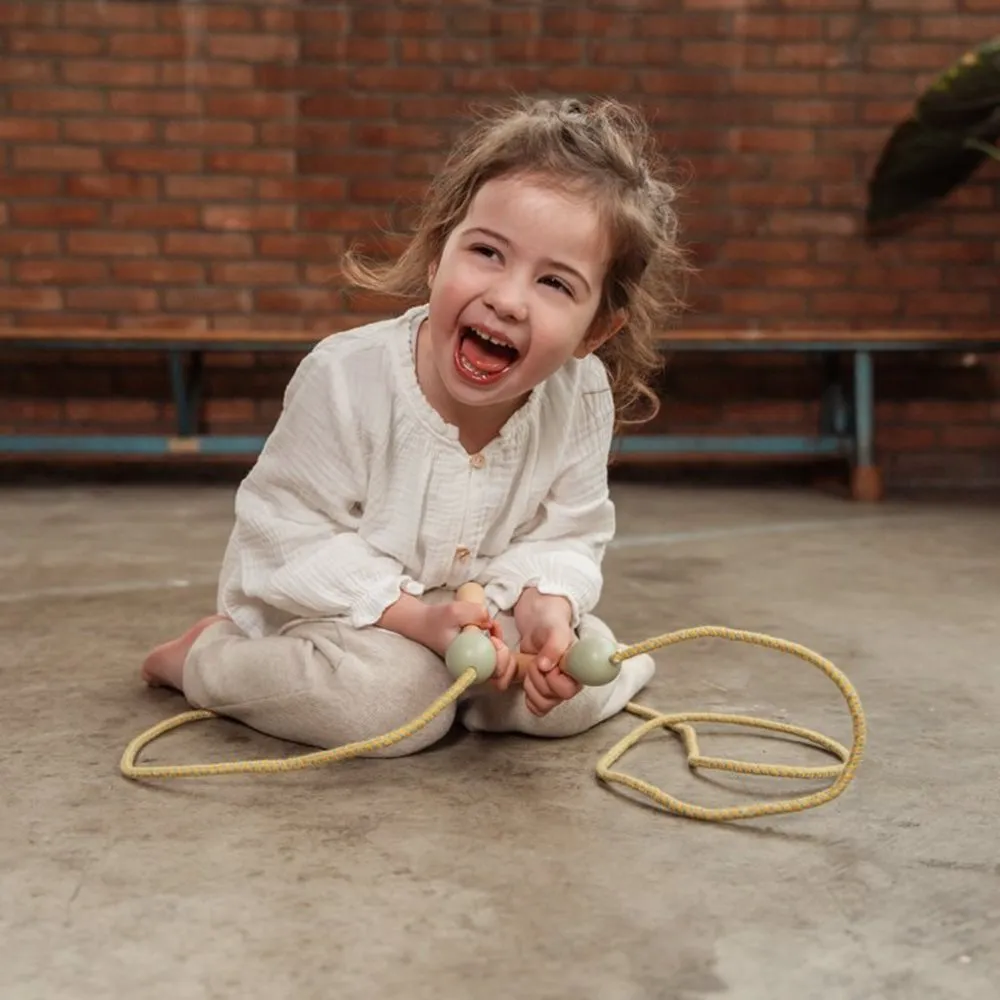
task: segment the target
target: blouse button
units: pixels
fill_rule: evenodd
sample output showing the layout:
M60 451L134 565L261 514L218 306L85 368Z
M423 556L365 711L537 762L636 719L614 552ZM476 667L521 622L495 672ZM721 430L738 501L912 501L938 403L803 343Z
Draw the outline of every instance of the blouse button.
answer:
M473 467L477 469L482 469L485 465L485 457L480 453L476 453L470 457L470 462Z
M470 554L470 550L466 546L461 546L457 548L455 555L457 559L463 562L469 558Z

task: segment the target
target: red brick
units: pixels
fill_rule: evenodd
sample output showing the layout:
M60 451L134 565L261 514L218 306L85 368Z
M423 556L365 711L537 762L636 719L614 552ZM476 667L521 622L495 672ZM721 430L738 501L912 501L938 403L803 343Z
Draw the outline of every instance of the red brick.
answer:
M150 311L158 308L158 294L155 290L141 289L101 288L88 287L79 289L72 289L67 292L67 303L70 308L101 311Z
M538 67L515 67L451 69L448 74L448 88L433 86L423 88L412 88L418 91L433 92L443 89L460 92L467 95L473 93L498 94L525 93L537 90L540 85L542 73Z
M0 287L0 309L39 311L50 311L60 309L63 304L63 295L60 290L52 288L22 288Z
M872 292L855 290L843 292L817 292L814 298L814 306L819 312L834 315L882 316L896 312L900 309L901 298L899 294L891 292Z
M120 87L131 86L150 86L156 84L158 79L157 66L151 63L139 62L132 63L119 60L67 60L63 66L63 75L66 81L73 84Z
M553 90L595 94L630 92L634 87L634 73L630 70L610 68L558 66L546 69L543 73L543 86Z
M86 256L150 256L158 253L158 242L152 235L140 233L102 232L86 231L88 232L71 232L66 235L67 249L70 254L78 254Z
M257 240L257 251L260 256L294 260L298 259L305 260L315 259L328 260L344 252L344 241L342 236L326 234L264 234Z
M732 183L727 192L734 205L790 206L802 207L812 204L814 197L814 190L806 185L775 182Z
M230 200L237 201L251 198L254 188L254 179L241 177L224 177L180 176L165 178L165 193L168 198L183 200Z
M168 87L225 88L237 88L246 89L252 87L254 79L254 66L247 64L225 63L207 63L188 58L181 62L160 64L160 83Z
M924 15L919 18L917 35L928 40L951 40L961 46L969 45L970 41L979 38L988 38L995 34L997 27L996 6L993 0L983 0L982 6L985 11L993 11L993 16L978 16L965 13L954 15ZM971 5L967 1L966 8Z
M404 10L388 8L378 9L367 9L357 8L352 11L352 29L357 34L371 34L391 36L428 35L438 36L445 31L444 15L438 10L429 9L419 10ZM300 11L301 26L309 31L342 32L345 26L344 12L336 10Z
M98 4L89 3L90 2L65 2L58 5L62 14L63 23L69 27L107 27L112 26L117 29L130 28L155 28L157 23L157 5L151 5L146 2L115 2L115 0L103 0Z
M218 288L198 288L196 289L170 290L165 293L164 302L166 309L172 312L217 313L241 310L248 312L252 309L252 294L246 290Z
M153 177L124 174L104 174L78 174L67 179L67 192L72 196L79 197L113 199L133 198L148 199L156 196L158 189L157 179Z
M346 179L339 177L322 178L302 177L285 179L263 178L258 181L256 189L258 198L266 200L293 201L319 201L326 202L340 200L345 197L347 189Z
M943 445L947 448L963 448L991 450L1000 446L1000 427L993 425L978 425L950 426L946 423L941 429L941 438Z
M199 115L203 113L201 94L191 90L172 90L133 91L121 90L111 92L108 97L109 106L112 111L131 115L148 115L158 117L180 117L188 115Z
M352 182L349 189L352 202L367 202L382 203L400 201L421 202L427 193L427 182L381 178L360 178Z
M928 43L909 42L905 45L893 44L882 44L869 46L867 53L866 64L876 69L903 70L925 70L936 74L962 54L953 45Z
M680 70L660 71L640 71L636 74L639 90L645 94L654 95L717 97L731 93L733 86L733 82L729 74L714 72L685 72Z
M946 316L966 316L989 315L991 308L990 295L985 292L972 293L966 290L959 292L935 291L915 291L908 295L905 302L905 314L913 316L940 314Z
M302 42L302 60L307 61L317 61L332 60L353 62L386 63L392 59L394 46L389 39L372 37L340 35L339 36L307 35ZM399 41L401 58L408 62L408 46L421 43L414 40L404 38Z
M751 128L738 128L730 138L731 148L739 152L807 153L814 149L815 139L813 132L805 129Z
M436 64L451 63L482 64L490 58L491 47L487 39L481 38L404 38L399 40L399 60L404 63L425 63Z
M38 203L22 202L11 206L11 218L16 225L29 227L52 228L83 226L91 226L98 223L103 213L103 206L87 204L62 203L48 201Z
M201 32L235 30L252 30L256 25L255 12L252 5L237 6L217 4L213 1L212 5L204 4L182 5L174 10L161 8L161 25L173 29L187 30L190 34L197 34Z
M200 212L196 206L154 202L152 203L118 203L112 206L110 222L113 226L125 229L154 229L197 228L201 223Z
M70 118L63 121L63 137L69 141L114 144L149 143L154 142L156 131L153 123L144 119L106 118Z
M182 58L190 51L191 43L184 35L160 31L153 33L118 32L110 38L109 50L112 55L123 56L131 59L140 58L160 59L165 58Z
M259 17L260 27L267 33L295 34L298 29L297 11L287 9L280 9L273 7L266 7L259 11Z
M799 12L790 12L786 14L763 13L754 9L740 13L739 33L742 37L770 42L819 40L823 38L826 19L818 14L803 14Z
M898 11L904 13L911 13L915 11L944 12L952 12L956 10L958 5L958 0L871 0L871 8L875 11ZM960 0L967 7L976 0Z
M819 95L822 91L825 77L817 73L784 70L777 72L757 71L741 72L735 80L735 88L739 93L747 95L763 95L776 98L801 96L805 97Z
M274 151L233 151L210 152L207 157L207 165L209 170L220 173L251 174L288 174L294 172L295 160L293 153Z
M345 122L273 122L260 125L260 143L265 146L276 146L300 149L342 147L350 145L352 134L350 124Z
M820 127L829 126L852 125L856 120L857 111L855 103L844 101L814 100L776 101L771 104L772 119L776 124Z
M170 143L197 145L250 145L255 144L257 128L251 123L231 121L215 121L203 120L173 122L167 125L164 134L166 141Z
M297 265L293 263L278 263L271 261L259 261L255 262L229 262L212 265L211 278L213 283L225 285L233 284L257 287L268 285L292 285L297 283Z
M0 63L0 83L49 83L55 79L55 63L51 60L47 60L27 58L4 58Z
M386 151L359 153L352 152L323 154L311 153L301 153L298 158L299 175L328 174L342 176L355 174L390 175L394 158Z
M765 274L765 282L768 286L805 289L810 288L827 288L842 287L847 284L848 275L844 270L830 269L816 265L812 267L784 268L768 268Z
M102 166L102 154L100 149L86 146L56 145L44 146L19 146L13 150L13 162L16 169L55 171L82 171L98 169Z
M0 196L26 197L37 196L48 196L60 193L63 179L57 177L42 175L11 175L5 176L0 172Z
M167 233L164 242L164 251L168 255L211 258L216 257L245 257L250 255L253 250L253 241L248 235L233 233L218 234L206 233Z
M796 292L778 291L755 291L724 292L721 298L726 311L759 316L768 316L772 314L798 314L805 311L806 297Z
M14 277L17 282L28 284L64 285L87 284L104 280L107 275L107 266L104 262L92 260L51 260L37 259L17 262L14 268Z
M394 91L432 91L440 89L444 82L443 72L439 69L427 67L386 67L364 67L356 69L351 76L351 82L353 86L378 92Z
M375 218L372 209L348 207L342 208L303 208L300 213L300 227L304 230L319 230L335 232L361 232L374 228Z
M203 209L202 217L205 228L233 231L268 230L287 230L295 227L296 211L294 206L272 205L274 206L210 206Z
M6 40L8 50L13 53L21 53L66 56L93 55L104 50L104 38L99 34L89 34L73 31L35 30L9 30Z
M445 141L441 131L422 125L392 125L358 124L354 128L354 134L358 143L365 148L381 148L434 149L441 148Z
M24 89L14 90L9 97L10 110L15 112L46 113L81 112L96 112L104 109L104 95L101 91L51 88L47 89Z
M263 289L256 294L256 308L262 312L326 312L340 305L340 290L300 289Z
M573 8L544 9L542 13L542 30L545 35L558 37L597 38L632 37L635 33L634 17L617 11L597 10L584 6ZM665 35L680 37L686 32L696 33L697 25L695 16L684 16L683 26L674 17L651 14L643 14L643 34L648 36Z
M769 224L770 231L776 235L834 235L849 236L857 232L860 224L858 219L854 216L836 212L817 211L813 212L797 211L775 213Z
M346 119L359 118L367 120L389 118L392 114L394 102L391 98L365 94L361 95L339 94L315 94L302 98L299 109L303 118L315 117L325 119ZM404 120L407 116L401 109L400 115Z
M144 284L172 284L179 285L203 283L205 278L205 267L197 262L155 259L157 260L130 260L114 261L112 270L115 279L122 282Z
M721 252L724 257L731 260L758 261L764 263L801 263L809 258L809 245L805 242L782 240L728 240L723 244Z
M36 142L53 141L58 137L59 129L58 122L44 119L30 118L0 118L0 140L19 142Z
M674 40L611 40L592 40L589 46L589 61L595 65L619 65L632 66L650 63L667 63L678 58L680 43ZM579 41L574 39L525 39L524 53L517 53L516 47L521 40L512 40L512 45L502 44L499 40L495 47L497 58L506 59L520 57L527 61L542 61L546 63L567 62L579 63L582 58L582 47ZM509 49L514 49L514 54L507 54Z
M266 62L286 60L294 60L298 55L298 41L295 37L266 34L227 34L219 32L210 34L208 38L208 52L210 57L248 62Z
M121 399L72 399L66 399L65 406L66 419L72 425L84 425L97 424L128 427L141 426L155 422L159 418L160 412L158 405L150 401Z
M197 150L147 148L125 148L108 151L108 161L114 170L170 174L197 173L202 168L202 153Z

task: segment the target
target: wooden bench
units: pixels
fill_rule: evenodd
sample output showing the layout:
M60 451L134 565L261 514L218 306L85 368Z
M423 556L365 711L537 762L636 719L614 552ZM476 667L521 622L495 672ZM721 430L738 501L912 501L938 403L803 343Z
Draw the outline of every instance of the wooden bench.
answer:
M825 376L817 432L803 435L738 434L726 436L641 433L622 435L615 444L617 460L647 461L656 458L792 457L841 458L849 465L854 499L872 501L882 497L882 481L874 450L875 422L874 354L882 352L990 352L1000 350L1000 333L971 333L928 330L797 331L697 330L669 334L661 343L665 352L806 352L822 356ZM177 421L172 434L0 434L0 455L167 455L254 456L264 444L265 436L205 433L201 417L201 396L204 355L213 352L307 352L324 334L281 331L108 330L0 328L0 350L136 351L163 352L169 368ZM837 359L846 353L852 357L851 377L842 381Z
M882 477L875 453L875 403L874 354L892 352L947 352L980 353L1000 351L1000 331L984 333L925 330L870 330L816 331L691 330L669 335L661 346L669 352L809 353L819 355L823 365L824 381L820 403L819 425L812 435L763 435L759 434L707 435L637 434L623 437L616 443L619 458L638 460L669 457L791 457L842 458L849 465L852 497L861 501L878 501L883 495ZM852 356L851 375L843 380L837 360L845 354Z

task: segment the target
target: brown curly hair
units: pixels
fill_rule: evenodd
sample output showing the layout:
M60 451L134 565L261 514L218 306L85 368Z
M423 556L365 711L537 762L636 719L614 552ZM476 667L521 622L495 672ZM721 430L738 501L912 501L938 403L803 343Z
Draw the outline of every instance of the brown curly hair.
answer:
M573 99L560 100L521 100L513 107L484 114L461 138L430 185L413 234L399 258L384 264L365 259L352 249L345 256L342 269L355 286L407 298L425 293L429 266L438 259L452 230L462 221L478 189L487 181L515 174L544 175L594 194L607 225L611 253L597 318L608 319L621 309L627 318L624 327L596 350L608 372L619 422L643 422L656 414L660 402L650 383L661 365L656 336L682 307L681 288L689 266L678 240L678 222L673 206L677 190L658 173L660 166L649 130L637 111L607 98L588 105ZM647 404L643 415L626 419L642 400Z

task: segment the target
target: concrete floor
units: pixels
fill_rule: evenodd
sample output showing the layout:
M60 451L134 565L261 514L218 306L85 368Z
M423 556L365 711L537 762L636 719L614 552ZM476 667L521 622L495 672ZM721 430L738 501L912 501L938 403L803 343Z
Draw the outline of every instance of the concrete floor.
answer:
M136 672L145 649L212 608L215 570L229 526L231 487L38 487L0 491L0 666L4 697L0 706L0 994L5 1000L74 998L359 997L651 1000L655 998L992 1000L1000 971L1000 865L998 859L1000 703L1000 513L995 503L894 502L866 508L808 491L697 490L631 483L617 486L621 538L607 560L608 586L600 611L629 641L684 626L715 623L769 632L807 644L842 666L861 692L871 731L868 753L853 785L834 803L796 815L721 827L673 817L598 784L592 772L599 755L639 721L625 714L572 741L456 735L417 758L349 763L287 776L134 783L118 775L119 754L135 734L184 707L178 695L145 689ZM701 642L658 653L659 673L640 701L665 710L696 708L785 718L849 741L848 715L833 684L805 664L748 646ZM665 735L635 750L623 766L683 796L716 805L815 786L687 775L675 740ZM284 754L295 749L223 721L180 729L149 749L144 760L170 762ZM817 752L731 734L702 742L708 751L772 760L825 761Z

